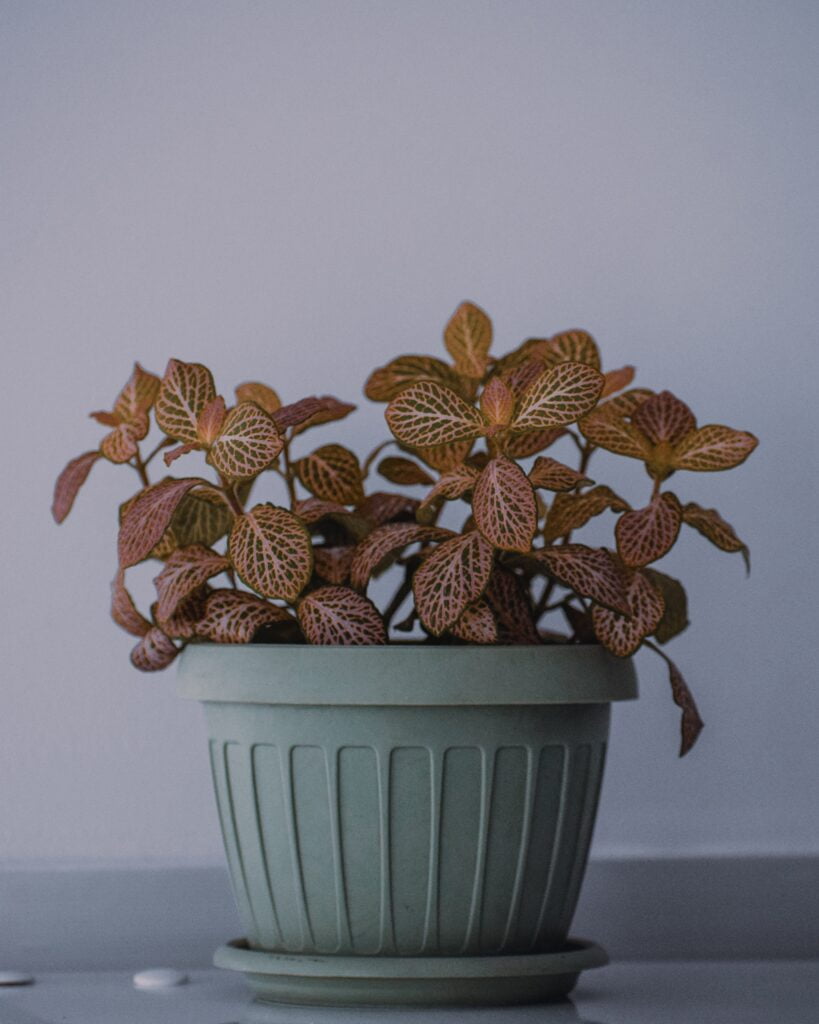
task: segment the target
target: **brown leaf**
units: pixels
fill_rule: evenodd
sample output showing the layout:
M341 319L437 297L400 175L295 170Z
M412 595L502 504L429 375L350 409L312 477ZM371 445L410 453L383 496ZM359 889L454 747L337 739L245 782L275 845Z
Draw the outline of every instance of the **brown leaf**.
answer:
M104 437L100 445L100 450L104 457L113 463L120 464L127 462L137 453L138 449L137 441L147 434L147 416L143 415L144 423L121 423Z
M271 416L281 408L282 404L277 392L261 382L246 382L235 388L235 394L238 402L252 401Z
M373 522L364 515L356 511L351 511L344 506L334 502L329 502L316 498L309 498L296 503L295 512L308 526L319 530L326 529L328 523L340 525L350 536L357 540L364 536L371 530Z
M473 531L442 542L416 571L413 578L413 589L417 611L425 627L436 637L452 626L460 617L467 605L479 598L486 587L493 564L493 547L479 532Z
M385 415L391 431L398 440L413 447L431 447L474 438L484 432L485 426L480 413L451 390L433 381L423 381L408 387L400 392L389 404Z
M329 583L340 585L348 583L355 548L352 544L347 546L313 546L314 564L314 570L317 575Z
M174 548L197 544L209 547L226 534L230 528L233 517L224 497L220 492L210 487L203 487L188 494L183 498L173 516L169 529Z
M545 374L547 369L546 365L541 359L529 358L503 373L501 378L510 390L515 400L519 400L536 379Z
M464 461L467 457L474 443L474 437L464 440L436 446L424 447L417 447L412 450L414 454L432 468L440 472L448 471Z
M609 371L604 374L605 381L602 393L600 398L605 398L627 387L633 380L636 372L634 366L628 365L613 371Z
M309 643L320 645L381 645L387 642L386 630L380 614L374 604L362 595L347 587L329 586L313 591L302 600L298 607L299 622Z
M202 445L211 446L222 431L227 413L223 396L217 396L205 406L197 421L197 431Z
M138 637L143 637L152 629L151 623L138 612L131 596L124 584L124 572L120 569L111 584L111 615L117 625L132 635Z
M169 617L163 618L158 614L157 605L154 605L152 610L156 621L160 628L170 637L176 639L190 639L198 635L199 623L205 612L206 600L211 591L210 587L203 585L183 598Z
M297 461L295 467L299 480L313 495L323 500L336 502L340 504L355 504L363 499L363 486L362 473L357 457L345 447L335 444L331 444L319 448L306 457Z
M225 419L219 436L213 444L208 455L208 462L214 466L220 474L232 480L252 478L267 468L282 450L283 440L275 421L263 409L251 402L242 402L229 411Z
M521 580L510 570L497 565L492 570L488 585L484 593L484 597L493 613L497 625L498 635L497 642L501 644L532 645L541 644L541 639L534 621L533 609L529 595Z
M379 526L394 521L405 521L409 519L414 521L416 512L420 504L419 500L399 494L387 492L373 492L360 503L357 508L359 515L370 521L374 525Z
M235 518L229 541L229 555L238 574L245 583L264 597L295 601L310 579L313 568L312 548L309 533L300 519L289 510L269 504L259 504L242 516Z
M461 497L474 487L479 475L477 470L468 465L462 464L447 472L443 473L432 489L427 493L417 511L422 514L428 509L434 507L440 500L455 500Z
M479 380L484 376L488 362L488 355L492 339L492 327L490 319L482 309L470 302L464 302L457 309L450 319L444 331L445 346L453 360L457 372L466 377Z
M497 547L507 551L529 552L537 525L537 513L532 485L523 470L513 460L501 456L492 459L481 473L474 487L472 505L475 521L481 533Z
M524 458L546 449L566 433L565 429L560 427L508 436L504 440L504 450L507 455L514 458Z
M599 485L582 494L570 493L560 493L556 495L548 514L544 531L544 538L548 543L584 526L590 519L609 509L618 512L628 510L628 504L605 485Z
M533 347L539 357L545 361L547 365L554 365L564 362L571 362L584 364L590 366L599 371L601 366L600 355L597 345L589 333L580 329L572 329L553 335L543 346Z
M704 725L691 692L678 668L671 660L664 656L668 666L673 702L682 709L681 724L681 743L679 756L683 757L692 749Z
M358 589L364 589L371 575L388 560L410 544L422 541L440 540L452 536L451 531L440 528L425 526L414 523L394 523L378 527L356 546L351 566L350 579L352 586Z
M230 567L229 559L201 545L192 545L175 550L170 554L163 568L154 580L158 595L158 601L156 617L160 620L168 619L174 614L180 602L200 587L209 579Z
M673 445L696 428L696 420L688 406L668 391L663 391L650 397L639 405L632 415L632 423L656 445L666 441Z
M662 557L669 551L676 541L682 521L682 511L679 501L673 493L665 492L656 496L649 505L642 509L624 512L619 518L615 528L618 552L625 565L632 567L644 566Z
M185 455L199 448L199 446L191 443L186 443L170 449L163 454L163 460L167 468L169 466L180 457Z
M214 591L207 599L204 615L198 625L197 631L200 636L216 643L250 643L257 631L263 626L285 621L292 622L294 617L285 609L243 591L223 589Z
M594 549L580 544L567 544L559 547L546 548L536 552L536 557L545 564L552 575L580 596L586 597L611 610L628 615L631 611L624 578L620 568L607 550L603 548Z
M654 587L662 594L665 606L663 616L654 633L655 637L661 644L665 644L686 629L689 624L687 612L687 596L682 584L676 579L654 569L648 568L643 571Z
M618 399L612 399L579 420L579 428L586 439L596 446L621 455L644 460L650 457L652 450L649 440L634 426L624 418L625 413L621 412L621 406L617 405Z
M171 639L160 629L156 627L152 627L132 650L130 655L130 659L135 668L145 672L157 671L165 668L173 661L179 652Z
M306 420L294 426L292 432L294 437L313 427L326 423L341 420L357 409L354 404L343 402L332 396L325 396L321 398L324 407L317 411Z
M522 395L512 428L517 433L548 428L564 426L577 420L591 410L598 401L604 382L602 375L590 366L575 362L561 362L548 372L537 377Z
M377 369L372 373L367 381L364 389L366 397L375 401L391 401L407 386L426 380L432 380L454 391L466 400L470 397L468 385L456 372L443 361L433 357L418 355L409 355L396 358L385 366Z
M432 484L434 480L421 466L409 459L395 456L382 459L377 467L377 472L392 483L407 486Z
M114 405L113 414L121 422L133 422L145 416L157 398L161 383L160 379L155 375L144 370L137 361L128 381L120 393Z
M492 611L484 598L466 607L457 623L451 628L451 632L460 639L466 642L476 644L493 644L497 642L498 630Z
M145 489L137 496L124 515L119 531L118 548L120 567L125 568L138 563L149 555L162 537L170 523L173 515L183 498L193 488L205 482L198 478L173 479L169 478Z
M748 548L739 538L730 524L725 521L715 509L705 509L692 502L686 504L683 509L683 522L695 529L720 549L727 552L741 552L746 565L746 569L750 572L750 557Z
M204 366L197 363L187 363L171 358L165 372L156 402L155 414L158 425L163 432L178 441L196 444L199 439L197 427L199 417L208 403L217 396L211 372Z
M556 491L567 491L572 490L580 484L593 482L581 473L550 457L538 457L529 473L529 479L533 487Z
M675 469L701 471L716 471L730 469L744 462L758 444L756 437L750 433L736 430L722 425L707 425L687 435L675 446L672 456L672 464Z
M63 522L69 513L78 492L87 478L94 464L100 456L99 451L89 451L69 461L60 474L56 482L51 510L53 517L57 523Z
M493 377L484 388L480 398L480 408L489 425L496 427L503 427L508 425L512 419L515 403L515 398L509 386L499 377Z
M592 613L595 632L600 642L615 655L622 657L629 656L637 650L644 638L654 633L662 618L664 610L663 598L644 573L634 570L626 584L626 596L632 611L630 617L596 604Z
M274 413L272 417L281 431L291 427L305 429L319 422L341 418L351 412L355 407L347 403L343 403L332 396L311 396L281 407ZM294 434L301 431L294 429Z

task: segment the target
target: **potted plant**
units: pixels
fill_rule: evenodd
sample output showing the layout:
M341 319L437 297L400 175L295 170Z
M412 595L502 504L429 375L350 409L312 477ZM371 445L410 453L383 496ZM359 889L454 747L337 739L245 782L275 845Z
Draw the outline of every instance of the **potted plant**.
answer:
M258 382L241 384L230 407L203 365L171 359L162 379L137 366L111 410L91 414L108 429L98 448L70 461L56 483L53 514L61 523L97 460L127 465L138 474L140 487L122 504L111 614L137 641L130 660L143 671L162 669L179 657L182 693L205 702L217 803L245 939L218 950L216 963L246 971L260 999L336 1003L518 1002L566 994L582 969L606 961L599 947L567 938L588 853L603 768L611 702L637 696L631 655L643 644L664 658L681 720L681 755L691 749L702 726L694 698L663 646L688 625L684 586L655 567L687 526L724 551L747 554L747 547L717 512L680 498L666 484L677 471L722 471L742 463L758 443L751 434L720 425L698 426L691 410L671 393L632 387L633 367L603 372L597 344L581 329L528 340L504 356L491 355L492 324L480 307L464 302L444 328L448 362L433 356L400 356L370 374L364 394L385 406L391 436L363 459L335 442L304 449L305 432L347 416L355 406L325 395L283 404L274 390ZM591 456L598 448L644 462L649 479L635 505L589 477ZM147 615L138 610L124 583L128 568L157 559L156 598ZM604 512L615 517L612 547L585 546L575 533ZM203 452L208 473L148 478L160 454L167 468L193 462ZM378 607L367 589L378 576L395 579L392 596ZM577 449L576 468L545 453L562 438ZM262 477L280 488L275 503L252 496ZM152 414L159 434L145 455ZM374 472L393 486L371 485Z

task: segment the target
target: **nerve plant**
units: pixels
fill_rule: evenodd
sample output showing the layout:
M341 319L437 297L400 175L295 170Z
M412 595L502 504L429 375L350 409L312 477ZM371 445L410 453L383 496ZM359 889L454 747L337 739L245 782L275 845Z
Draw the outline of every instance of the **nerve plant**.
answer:
M661 648L689 624L683 584L653 567L674 545L682 526L692 527L722 550L748 556L747 547L718 512L681 499L665 485L676 471L723 471L742 463L758 443L752 434L720 425L698 426L689 407L669 392L632 388L633 366L603 373L597 343L581 329L528 340L501 358L490 355L492 328L488 315L469 302L458 307L443 332L449 361L422 355L400 356L372 373L365 385L366 397L386 405L386 420L394 439L383 442L361 463L353 452L335 442L299 453L305 432L348 415L356 407L328 395L282 404L275 390L259 382L241 384L230 408L204 365L171 359L162 379L137 365L111 410L90 414L108 430L98 448L70 461L57 480L52 514L62 523L97 460L130 466L141 486L119 509L118 570L112 585L112 618L138 639L130 660L143 671L165 668L189 642L242 643L385 644L392 632L416 632L426 644L485 644L600 643L617 656L628 657L644 644L659 653L668 665L673 698L682 710L682 755L690 749L703 723L681 673ZM591 456L598 448L643 462L650 481L635 505L588 476ZM125 585L125 570L151 558L160 562L149 616L139 612ZM212 476L149 477L160 453L167 468L193 451L203 451ZM616 516L612 547L592 547L575 540L575 533L606 511ZM367 595L368 583L391 566L398 571L396 591L382 612ZM253 503L250 493L262 473L280 478L283 504ZM565 436L577 448L577 468L541 453ZM392 485L427 489L422 497L370 487L373 468ZM161 436L150 452L143 451L152 415ZM442 525L455 508L463 509L461 529Z

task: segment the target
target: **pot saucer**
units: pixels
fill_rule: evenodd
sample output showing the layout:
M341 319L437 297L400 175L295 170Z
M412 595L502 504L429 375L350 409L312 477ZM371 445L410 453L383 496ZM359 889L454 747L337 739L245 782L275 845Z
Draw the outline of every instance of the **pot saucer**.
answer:
M332 956L274 953L250 949L244 939L230 942L216 950L213 963L218 967L245 972L258 1003L281 1003L320 1006L478 1006L535 1003L561 999L573 989L581 971L608 964L608 956L600 946L582 939L568 939L560 950L546 953L493 956L447 957Z

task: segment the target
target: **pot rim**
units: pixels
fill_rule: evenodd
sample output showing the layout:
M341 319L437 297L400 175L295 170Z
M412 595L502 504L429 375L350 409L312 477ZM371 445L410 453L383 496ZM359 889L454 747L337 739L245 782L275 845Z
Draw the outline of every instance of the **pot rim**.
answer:
M489 706L598 704L637 698L637 681L632 659L617 658L599 645L443 646L410 643L375 646L336 646L196 643L187 646L178 660L178 688L181 697L210 702L313 706Z

